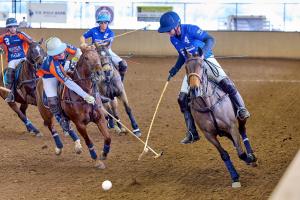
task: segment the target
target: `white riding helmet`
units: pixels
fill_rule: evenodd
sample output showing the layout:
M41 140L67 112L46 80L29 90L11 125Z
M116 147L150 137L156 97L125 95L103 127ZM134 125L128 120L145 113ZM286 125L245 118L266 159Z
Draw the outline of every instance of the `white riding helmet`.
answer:
M58 55L64 52L67 47L67 45L60 40L60 39L56 37L52 37L48 39L46 43L47 53L48 55L53 56Z

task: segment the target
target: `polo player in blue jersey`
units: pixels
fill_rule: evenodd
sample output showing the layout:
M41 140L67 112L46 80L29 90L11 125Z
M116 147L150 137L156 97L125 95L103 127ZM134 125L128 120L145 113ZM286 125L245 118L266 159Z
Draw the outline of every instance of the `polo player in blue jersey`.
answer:
M250 114L246 108L243 99L230 78L226 74L220 65L214 57L212 50L215 43L215 39L205 31L195 25L187 24L181 24L181 20L177 13L170 11L163 14L160 19L160 26L158 30L159 33L167 33L170 37L170 41L178 52L178 56L176 64L170 69L169 73L168 82L181 68L187 59L184 51L194 54L198 52L198 48L202 49L204 60L204 66L207 72L208 78L213 81L222 88L222 90L228 94L236 111L238 119L244 120L250 116ZM187 79L187 76L184 77L178 98L178 102L182 113L183 113L187 128L186 137L180 142L183 144L188 144L199 140L199 135L196 129L193 117L192 117L189 105L189 99L188 95L189 91Z

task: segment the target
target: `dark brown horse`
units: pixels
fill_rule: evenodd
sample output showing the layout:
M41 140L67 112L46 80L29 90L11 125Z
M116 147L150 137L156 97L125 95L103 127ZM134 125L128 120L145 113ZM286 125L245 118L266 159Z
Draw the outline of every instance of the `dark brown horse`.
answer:
M217 137L218 136L225 136L232 141L240 159L253 166L256 166L256 159L252 149L248 138L247 138L245 126L247 118L243 121L237 119L234 110L233 106L227 94L226 94L213 82L208 79L204 66L202 65L204 61L200 55L202 55L202 51L199 51L199 55L192 55L186 51L188 58L186 62L186 74L188 78L188 82L190 89L190 96L191 100L190 105L192 114L198 126L202 131L207 139L217 148L231 176L232 182L232 187L240 187L239 176L230 159L229 155L221 145ZM246 152L243 149L241 143L240 136L242 136ZM239 134L237 130L237 123L239 127Z
M117 107L117 97L123 104L126 112L130 120L132 128L133 128L133 132L137 137L141 137L141 132L136 121L131 108L129 105L128 100L125 89L118 70L114 66L109 53L107 46L103 45L97 45L96 43L96 47L99 54L102 66L102 73L100 73L99 89L101 94L113 100L105 105L106 109L118 120L115 124L109 122L110 126L114 126L115 130L119 133L126 132L126 129L122 127L122 125L118 122L120 121L118 112ZM107 121L111 122L114 120L110 119Z
M63 89L60 93L61 106L65 114L75 125L80 134L84 138L85 142L88 147L91 157L95 162L95 166L102 169L106 167L101 160L105 160L109 152L111 140L109 133L106 126L106 120L103 112L101 108L103 106L100 97L98 90L97 77L96 72L101 69L100 59L95 48L90 47L86 49L82 49L83 54L81 56L77 64L71 77L79 86L89 94L95 97L96 101L94 105L87 104L82 98L72 91L65 87ZM44 105L42 101L42 96L43 88L41 79L38 83L38 96L37 94L38 107L45 124L47 125L53 136L56 144L60 144L56 140L60 140L54 128L54 122L52 113ZM89 137L86 129L89 122L94 122L104 137L104 143L103 150L99 158L99 160L93 144ZM55 147L59 149L59 146ZM55 138L54 135L57 135Z
M24 123L28 131L36 136L41 136L40 132L29 120L26 115L26 111L28 107L28 104L37 105L36 98L36 85L38 78L35 73L42 63L45 53L41 45L43 41L42 39L40 42L32 42L29 46L25 61L19 64L16 68L16 77L14 87L14 91L15 101L7 104L16 112L19 117ZM5 99L8 93L8 90L5 90L4 83L3 74L1 73L0 77L2 81L0 81L0 94L3 99ZM17 103L21 103L20 108L18 107Z

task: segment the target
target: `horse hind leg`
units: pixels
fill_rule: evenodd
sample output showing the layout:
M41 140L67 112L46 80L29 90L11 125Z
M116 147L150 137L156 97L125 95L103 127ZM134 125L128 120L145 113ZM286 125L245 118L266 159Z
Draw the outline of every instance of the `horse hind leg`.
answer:
M42 135L42 134L32 123L26 116L26 111L28 107L28 106L27 102L26 104L21 104L20 106L20 110L26 118L26 119L27 120L23 121L26 127L28 132L33 134L38 137L41 137Z
M122 121L120 120L117 108L118 107L117 103L117 99L116 98L111 102L111 106L113 115L117 120L118 121L114 121L114 128L116 133L120 135L123 133L126 133L126 129L122 126L120 122Z
M241 187L241 185L239 181L239 175L236 170L233 164L227 151L225 151L218 140L216 135L206 132L205 131L205 136L208 140L211 143L216 147L219 152L222 159L225 164L225 165L227 169L230 174L232 181L232 187L235 188Z
M124 104L125 110L130 120L132 128L133 128L133 132L137 137L141 137L142 134L140 130L133 114L130 107L129 106L127 97L124 91L123 93L120 98L120 99L123 103Z
M257 159L254 153L251 145L246 133L246 120L238 120L239 126L239 132L242 138L244 145L246 149L248 159L249 159L251 164L253 165L251 166L256 166L256 164L255 164L257 160Z
M74 148L76 153L79 154L81 154L83 150L82 147L81 142L80 144L80 140L78 136L75 131L71 128L67 131L68 134L74 142L75 144Z
M101 155L99 159L102 160L106 160L107 158L107 156L110 150L111 138L107 129L105 125L104 115L102 113L101 117L97 123L96 123L99 130L102 134L104 138L104 142L103 149L101 153Z

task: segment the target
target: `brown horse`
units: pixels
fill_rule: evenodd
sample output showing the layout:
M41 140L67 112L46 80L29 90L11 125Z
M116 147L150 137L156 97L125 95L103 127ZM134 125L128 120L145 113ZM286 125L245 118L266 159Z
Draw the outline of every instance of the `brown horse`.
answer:
M226 94L213 82L208 79L203 63L204 62L201 56L203 54L199 49L199 55L191 55L190 53L186 52L188 58L186 62L186 74L188 78L188 82L190 89L190 96L191 100L190 105L192 114L198 126L202 131L207 139L217 148L231 176L232 182L232 187L240 187L239 176L230 159L230 156L222 146L216 136L225 136L232 141L240 159L253 166L256 166L256 159L246 134L246 127L245 129L246 120L242 121L236 118L233 106L227 94ZM242 136L246 152L243 150L240 139L240 135ZM239 134L236 125L239 124Z
M99 45L98 46L96 42L96 47L99 54L102 66L102 73L100 73L99 89L101 94L111 99L109 103L105 104L106 109L119 121L116 122L117 126L113 124L113 120L109 117L109 126L115 128L116 132L121 133L126 131L119 122L120 122L119 116L117 108L117 101L116 97L123 103L126 112L130 120L132 128L133 128L133 132L137 137L141 137L141 132L136 121L128 102L128 100L125 89L118 70L114 66L109 53L107 46L103 45Z
M28 103L29 104L37 106L36 97L36 85L38 78L35 73L42 63L45 53L41 45L43 41L42 39L38 42L32 42L29 46L26 57L26 60L18 65L16 68L16 76L15 80L14 89L15 102L8 103L9 106L16 112L19 117L24 123L28 131L36 136L41 136L40 132L31 122L26 115L26 111L28 107ZM4 86L5 78L3 80L3 75L1 72L0 77L2 81L0 81L0 94L3 99L5 99L8 93L8 90L5 90ZM18 107L17 103L21 103L20 108Z
M111 140L109 133L106 126L106 122L104 114L101 108L103 106L100 97L98 90L97 77L96 72L101 69L100 59L95 48L90 47L86 49L82 49L83 54L81 56L74 70L73 74L70 75L72 79L84 90L89 94L95 97L96 101L94 105L87 104L82 98L72 91L65 87L60 92L61 106L66 116L72 121L83 138L89 150L91 158L96 162L95 166L102 169L106 167L101 160L105 160L109 152ZM38 96L37 94L38 107L45 124L47 125L53 136L56 144L61 143L58 135L54 128L53 120L53 116L49 109L45 107L42 101L43 88L41 79L38 83ZM104 137L104 145L103 150L99 159L95 150L93 142L89 138L86 128L89 122L94 122ZM58 146L55 148L58 148L63 146Z

